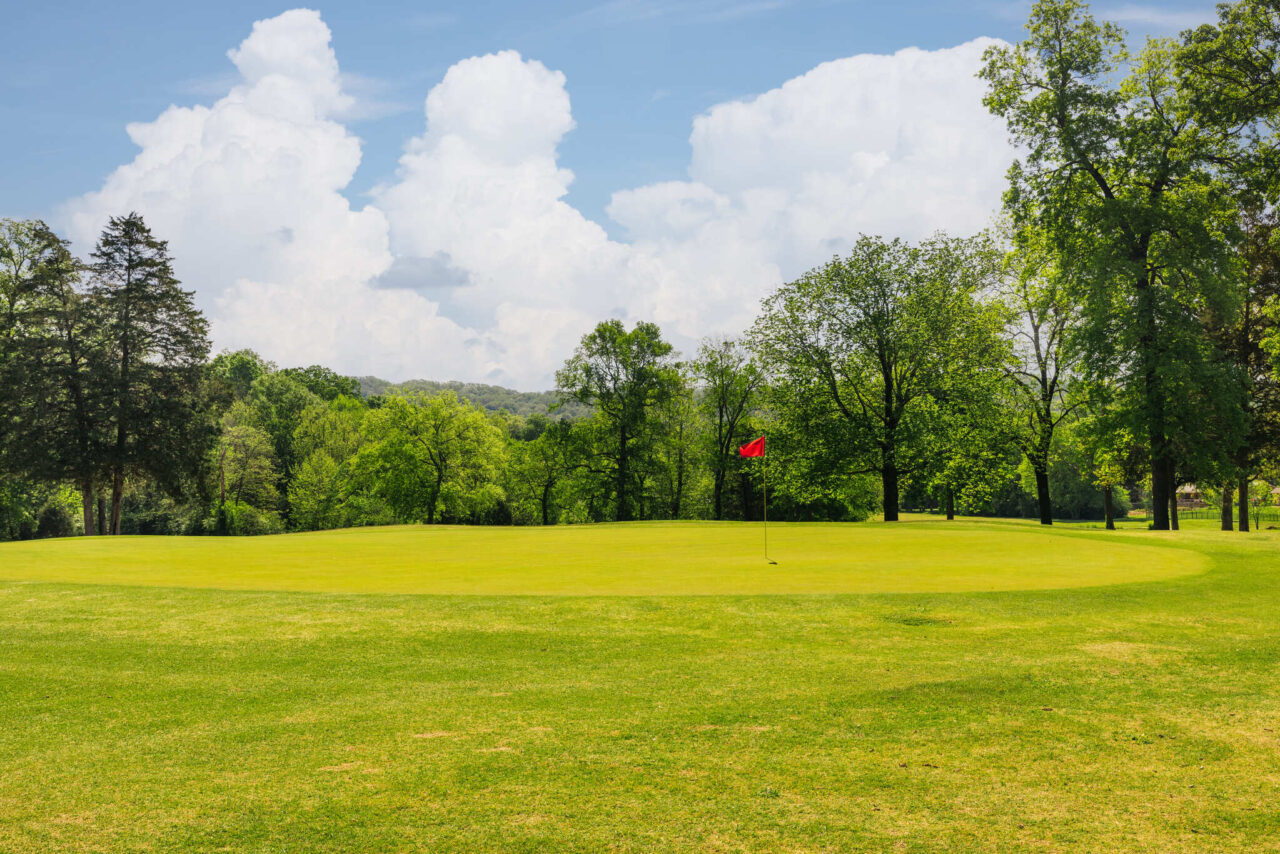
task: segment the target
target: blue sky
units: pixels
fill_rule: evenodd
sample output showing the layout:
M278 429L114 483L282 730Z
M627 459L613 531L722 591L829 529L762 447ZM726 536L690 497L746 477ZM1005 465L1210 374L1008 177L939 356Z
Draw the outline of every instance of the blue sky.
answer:
M375 101L352 126L364 142L364 160L348 193L354 200L393 172L404 140L420 131L422 99L450 65L462 58L512 48L566 74L577 126L560 147L562 161L577 175L568 200L598 222L609 225L603 209L614 189L684 177L691 118L714 104L767 90L825 61L864 52L889 52L903 47L944 48L984 34L1015 41L1025 19L1026 4L1017 2L939 2L935 0L642 0L524 2L476 0L464 3L334 2L315 5L334 32L334 48L353 89ZM278 2L175 3L171 2L71 3L13 3L4 15L6 35L0 57L0 120L11 131L0 135L2 214L48 216L59 202L93 188L136 150L122 130L129 121L150 120L168 105L206 102L225 91L234 74L225 52L243 38L253 22L291 8ZM1168 30L1210 15L1211 4L1191 2L1099 5L1098 11L1116 13L1136 32Z
M862 233L919 239L939 230L965 235L991 225L1015 151L1003 126L984 109L978 72L984 51L1020 37L1025 3L821 0L621 0L532 3L474 0L469 3L333 3L317 9L258 3L9 4L0 61L0 216L41 216L86 254L109 216L138 209L173 252L177 273L210 318L215 349L251 347L284 365L322 363L349 374L488 381L523 388L545 388L583 333L605 317L657 321L679 350L690 353L705 336L736 335L749 326L760 300L782 283L844 250ZM1103 4L1096 10L1139 34L1170 34L1212 16L1209 4L1170 0L1157 5Z

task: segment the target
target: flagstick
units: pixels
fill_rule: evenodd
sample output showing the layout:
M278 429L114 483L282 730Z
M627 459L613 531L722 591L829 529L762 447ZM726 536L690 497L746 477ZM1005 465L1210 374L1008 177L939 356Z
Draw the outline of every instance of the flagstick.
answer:
M768 555L767 524L767 448L765 452L762 456L763 476L763 518L764 540L764 556L769 564L776 565L776 561L771 560Z

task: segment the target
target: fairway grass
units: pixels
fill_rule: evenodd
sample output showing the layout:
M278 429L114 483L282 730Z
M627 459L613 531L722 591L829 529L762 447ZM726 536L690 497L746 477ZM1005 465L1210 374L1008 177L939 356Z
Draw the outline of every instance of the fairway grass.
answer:
M758 557L758 525L647 524L532 530L398 528L237 540L115 538L0 544L0 852L18 852L580 852L1280 852L1280 534L1186 530L1172 535L935 519L902 524L780 526L770 531L777 568Z
M320 592L497 595L714 595L986 591L1065 588L1151 581L1202 571L1208 563L1200 553L1161 546L1161 537L1112 534L1101 539L1068 532L1046 534L1026 525L949 525L922 521L897 524L774 524L769 531L775 567L764 560L761 526L738 523L633 523L618 525L534 527L417 526L353 529L253 538L167 537L81 538L0 545L0 580L10 580Z

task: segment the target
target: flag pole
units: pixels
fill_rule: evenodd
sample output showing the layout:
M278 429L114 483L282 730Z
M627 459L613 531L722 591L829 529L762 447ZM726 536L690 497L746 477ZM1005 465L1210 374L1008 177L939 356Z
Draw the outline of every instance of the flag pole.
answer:
M763 519L764 541L764 555L766 560L769 564L776 565L776 561L769 558L768 551L767 524L767 502L768 498L767 487L767 447L762 455L763 477Z

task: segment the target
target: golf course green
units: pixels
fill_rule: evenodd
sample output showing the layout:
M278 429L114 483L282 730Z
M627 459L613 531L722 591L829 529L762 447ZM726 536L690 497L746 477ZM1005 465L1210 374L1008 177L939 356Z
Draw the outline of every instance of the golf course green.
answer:
M396 527L255 538L88 538L0 544L0 852L242 852L563 851L1280 852L1280 533L1219 533L1206 525L1172 533L917 517L909 522L770 526L771 565L764 562L758 524L662 523L519 529Z
M1197 553L1162 546L1159 537L1093 539L1076 536L1047 537L1031 526L941 525L925 522L899 524L774 524L769 532L776 566L765 562L761 526L737 523L648 522L617 525L530 527L428 526L350 529L257 538L160 537L84 538L5 544L0 580L11 580L321 592L513 595L625 595L946 592L1060 588L1149 581L1202 571L1208 563Z

